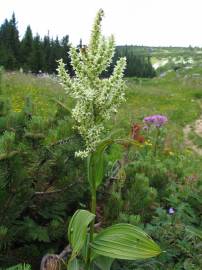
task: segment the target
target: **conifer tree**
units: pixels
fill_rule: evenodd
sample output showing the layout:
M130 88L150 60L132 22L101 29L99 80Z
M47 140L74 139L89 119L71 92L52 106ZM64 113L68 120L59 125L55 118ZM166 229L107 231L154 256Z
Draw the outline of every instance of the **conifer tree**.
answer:
M19 67L19 56L20 48L19 33L17 28L17 24L15 16L14 12L10 21L6 19L4 23L2 25L0 29L0 51L1 49L0 56L1 56L0 63L2 65L7 69L15 69Z
M20 45L19 36L19 32L17 28L17 23L14 12L12 15L12 17L9 23L10 25L10 35L9 44L13 52L15 58L18 63L19 60Z
M58 37L55 38L57 39L52 39L50 45L51 46L49 62L49 69L51 73L55 73L56 72L57 64L58 66L57 61L58 60L60 59L62 55L62 51L63 49L61 45L60 44Z
M43 70L49 73L51 73L50 59L51 53L51 43L49 35L49 32L48 35L44 36L43 40L42 51L43 51L44 63Z
M41 38L37 34L34 38L30 26L27 27L25 34L22 40L19 40L19 35L15 15L14 13L9 21L6 19L0 27L0 64L6 68L4 69L13 70L21 67L26 71L30 71L37 73L40 71L51 73L56 73L57 61L62 58L71 77L76 75L72 67L69 54L70 50L69 35L65 35L60 41L57 36L55 39L51 38L49 34ZM111 75L117 61L121 57L127 57L127 66L124 73L126 77L130 77L134 76L139 77L151 77L155 76L155 71L152 66L150 61L149 52L136 46L117 46L115 52L112 62L106 70L102 72L101 77L107 77ZM77 47L78 50L84 47L81 40Z
M32 72L37 73L41 71L43 71L44 63L44 56L42 46L41 40L39 35L38 34L34 37L33 44L33 49L30 60L31 64L31 68Z
M0 56L1 56L0 60L0 64L4 66L7 69L13 69L16 67L17 63L16 57L11 44L12 38L12 32L11 22L6 19L2 25L1 24L0 33L0 50L1 48Z
M31 56L33 49L33 36L32 31L30 26L28 26L26 30L25 34L21 42L21 47L20 51L21 57L20 59L22 67L26 70L29 70L30 68L31 62Z

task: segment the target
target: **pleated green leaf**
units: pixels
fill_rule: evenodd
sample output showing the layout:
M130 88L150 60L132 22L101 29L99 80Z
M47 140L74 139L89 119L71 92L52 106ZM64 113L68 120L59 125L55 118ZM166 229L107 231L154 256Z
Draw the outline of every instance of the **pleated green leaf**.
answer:
M104 173L104 152L107 146L113 143L113 140L111 139L106 139L98 146L95 152L91 153L88 157L87 163L88 173L88 180L92 191L95 192L99 186L102 182Z
M91 246L96 254L112 258L121 259L131 260L144 259L156 256L161 253L161 251L158 245L141 229L135 226L128 224L116 224L102 231L96 236L91 244Z
M68 229L68 237L72 250L72 256L70 257L74 258L79 253L83 246L86 240L87 234L87 229L92 220L95 218L95 215L90 212L86 210L77 210L71 219Z
M113 264L114 259L108 257L102 256L98 256L93 260L93 264L101 270L110 270L111 268L112 262Z
M88 180L90 184L91 190L93 192L95 192L102 182L104 173L104 152L106 148L110 145L114 143L123 145L128 144L136 146L135 141L130 139L118 139L114 140L114 139L109 138L107 139L102 141L97 148L95 152L91 153L88 157L87 163L88 175Z
M80 270L79 266L80 268L79 262L77 258L75 258L68 263L68 268L66 269L71 270Z

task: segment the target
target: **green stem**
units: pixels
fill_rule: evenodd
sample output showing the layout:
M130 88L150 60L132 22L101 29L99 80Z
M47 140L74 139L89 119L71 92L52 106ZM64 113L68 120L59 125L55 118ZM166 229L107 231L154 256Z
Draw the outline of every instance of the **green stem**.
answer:
M91 202L91 212L96 215L96 191L92 193ZM90 244L93 240L94 232L95 219L91 222L90 227L90 238L89 242ZM91 253L91 249L92 248L88 247L87 259L86 270L90 270L90 265Z
M156 139L154 147L154 156L156 156L158 143L159 138L160 134L160 128L157 127Z

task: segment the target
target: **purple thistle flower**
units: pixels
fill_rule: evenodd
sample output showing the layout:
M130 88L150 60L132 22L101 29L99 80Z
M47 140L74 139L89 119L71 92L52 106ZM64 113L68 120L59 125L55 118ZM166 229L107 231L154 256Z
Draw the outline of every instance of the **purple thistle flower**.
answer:
M149 125L153 125L157 127L160 127L165 124L168 120L166 116L160 115L151 115L153 116L149 116L144 118L144 122Z

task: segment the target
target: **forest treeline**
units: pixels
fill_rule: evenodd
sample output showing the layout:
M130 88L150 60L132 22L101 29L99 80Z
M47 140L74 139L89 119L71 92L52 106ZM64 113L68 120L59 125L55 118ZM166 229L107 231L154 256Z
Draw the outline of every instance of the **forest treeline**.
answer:
M16 70L21 68L24 72L40 73L38 72L55 73L58 65L56 61L62 58L66 64L66 67L72 76L73 72L68 55L70 47L69 36L67 35L60 39L57 37L52 39L48 34L41 38L39 34L33 35L31 27L27 26L25 33L22 39L20 39L15 15L14 12L10 20L6 19L0 27L0 66L3 66L7 70ZM139 77L155 77L155 71L152 66L149 55L141 55L137 53L136 46L125 46L117 46L115 55L112 64L104 76L107 76L111 74L114 65L117 59L122 56L126 56L127 60L127 67L125 71L125 76L130 77L134 76ZM79 42L78 49L82 47L82 41Z

